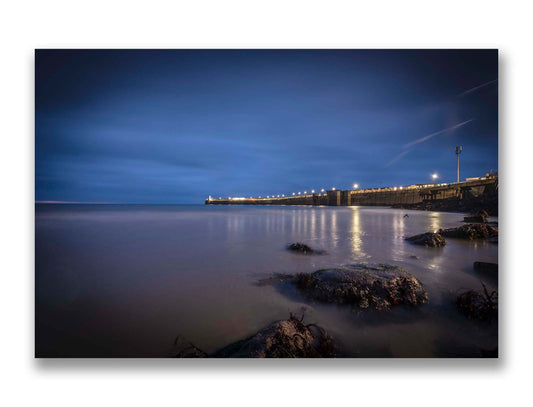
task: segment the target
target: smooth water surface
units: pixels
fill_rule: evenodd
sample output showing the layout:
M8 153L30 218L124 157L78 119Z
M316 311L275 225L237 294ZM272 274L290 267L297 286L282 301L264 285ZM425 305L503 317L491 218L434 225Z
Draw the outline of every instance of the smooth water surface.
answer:
M497 325L470 321L456 310L453 299L463 289L481 289L480 279L490 288L497 289L497 281L475 274L472 265L474 261L498 262L498 249L495 243L449 239L446 247L438 249L415 246L404 240L406 236L461 225L464 214L429 212L370 207L220 206L65 205L36 205L36 356L100 356L163 357L172 355L174 338L180 335L209 353L254 333L274 321L305 312L305 321L319 323L340 343L342 356L385 357L479 356L481 352L497 346ZM257 281L274 273L311 272L318 269L356 262L387 263L402 266L421 280L429 294L429 303L417 309L398 307L388 313L307 302L295 292L283 292L272 286L259 286ZM328 252L325 256L307 256L289 252L284 248L290 242L302 242Z

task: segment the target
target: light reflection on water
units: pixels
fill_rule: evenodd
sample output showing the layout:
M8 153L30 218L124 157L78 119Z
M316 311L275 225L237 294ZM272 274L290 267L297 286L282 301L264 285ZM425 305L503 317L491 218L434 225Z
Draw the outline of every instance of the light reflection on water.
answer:
M469 242L451 239L443 249L430 249L409 244L403 238L415 234L460 225L463 214L412 211L365 207L245 207L189 206L98 206L38 205L36 211L36 293L38 337L37 348L43 355L166 356L176 335L181 334L207 351L212 351L255 332L274 320L284 318L306 306L306 319L323 325L341 342L347 354L354 356L415 356L454 355L497 344L496 327L481 328L457 314L452 301L457 289L480 288L479 277L472 270L473 261L497 262L497 245L484 242ZM257 280L274 272L291 273L310 271L359 261L393 263L406 268L421 280L430 295L430 303L417 310L396 310L386 315L308 303L301 298L288 296L271 287L257 287ZM324 256L303 256L287 252L284 245L298 241L329 252ZM486 281L489 286L496 287L496 282Z

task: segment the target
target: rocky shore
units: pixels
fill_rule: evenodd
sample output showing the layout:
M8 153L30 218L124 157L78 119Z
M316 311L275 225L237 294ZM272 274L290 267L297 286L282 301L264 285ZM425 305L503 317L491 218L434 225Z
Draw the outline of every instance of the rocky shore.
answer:
M498 194L496 190L495 192L486 193L478 197L472 197L467 199L451 198L439 200L424 201L424 202L413 204L400 204L392 205L392 208L433 211L454 212L477 213L484 210L490 216L498 216Z

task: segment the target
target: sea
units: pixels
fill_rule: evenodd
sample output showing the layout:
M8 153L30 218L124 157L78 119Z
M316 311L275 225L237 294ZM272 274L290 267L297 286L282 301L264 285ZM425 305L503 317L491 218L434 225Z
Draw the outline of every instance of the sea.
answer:
M35 215L35 353L37 357L169 357L175 356L177 337L209 353L252 335L277 320L286 319L292 314L323 327L336 341L340 357L480 357L498 348L498 323L473 321L461 314L455 304L456 295L471 289L481 291L483 282L489 291L498 289L497 276L478 274L473 267L475 261L498 263L498 244L485 241L471 241L449 238L444 248L427 248L411 244L404 239L412 235L461 225L465 214L395 209L383 207L318 207L304 206L36 204ZM276 273L294 274L355 263L383 263L401 266L418 278L428 293L429 302L417 308L398 306L388 312L307 301L299 292L259 283ZM301 242L328 253L324 255L304 255L288 251L286 245Z

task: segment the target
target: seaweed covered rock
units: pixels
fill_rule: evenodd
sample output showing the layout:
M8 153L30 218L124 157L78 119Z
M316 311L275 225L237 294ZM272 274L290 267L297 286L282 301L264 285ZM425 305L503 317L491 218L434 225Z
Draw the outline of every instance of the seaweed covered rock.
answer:
M457 298L456 303L457 307L464 315L470 319L474 319L478 320L487 321L491 320L497 317L498 307L498 295L496 291L493 291L489 294L485 285L483 283L483 293L474 290L470 290L460 294Z
M453 238L470 239L468 240L481 239L485 239L499 235L498 234L498 230L495 228L489 225L478 223L473 224L469 224L454 228L445 229L441 229L437 232L443 236Z
M298 319L291 314L289 319L275 322L253 335L229 345L211 354L206 353L191 343L183 340L178 344L178 338L175 343L174 356L180 358L323 358L336 357L337 349L332 339L324 329L315 324L304 324L303 316Z
M308 298L319 301L342 304L353 304L363 308L388 309L392 306L400 304L419 305L428 301L428 296L419 280L401 267L384 264L373 265L362 263L339 268L319 270L313 273L301 273L292 278L291 282Z
M303 318L299 319L291 315L289 319L275 322L248 338L237 342L226 347L214 353L209 357L224 358L310 358L335 357L336 351L333 341L326 331L314 324L303 324Z
M422 245L428 247L442 247L446 245L446 241L440 234L436 233L427 232L427 233L420 234L406 238L406 240L414 244L418 245Z
M325 254L325 251L321 250L317 250L310 247L309 246L302 243L296 242L298 243L292 243L288 245L287 246L287 250L289 250L297 253L306 254Z

